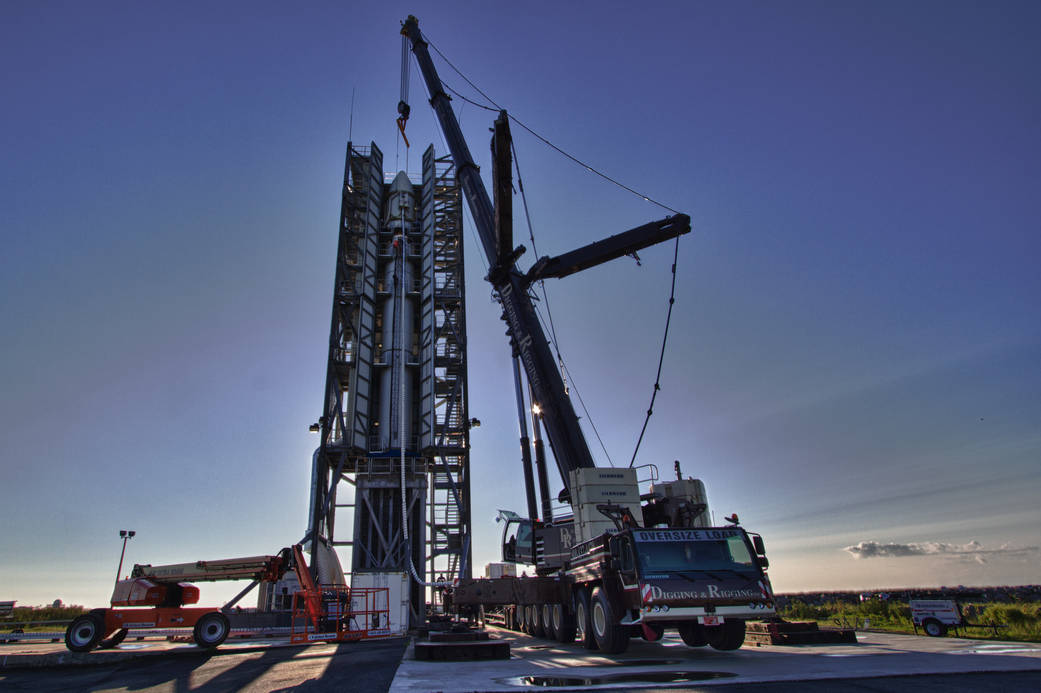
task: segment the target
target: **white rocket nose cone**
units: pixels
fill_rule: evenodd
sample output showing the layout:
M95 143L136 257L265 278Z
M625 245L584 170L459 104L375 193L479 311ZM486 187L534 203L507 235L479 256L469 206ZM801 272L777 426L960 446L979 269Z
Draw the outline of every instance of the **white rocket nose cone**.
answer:
M404 171L399 171L392 183L391 188L392 193L401 191L411 193L412 191L412 185L407 175Z

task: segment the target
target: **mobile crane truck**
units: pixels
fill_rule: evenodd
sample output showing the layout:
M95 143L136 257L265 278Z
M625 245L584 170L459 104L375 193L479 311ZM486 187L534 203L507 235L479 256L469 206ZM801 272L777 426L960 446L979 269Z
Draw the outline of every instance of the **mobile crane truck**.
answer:
M578 637L587 648L615 654L625 650L634 632L651 641L660 639L666 627L676 627L685 644L727 650L738 649L744 641L746 619L766 618L775 614L763 539L740 528L734 515L730 526L712 527L702 482L691 479L655 483L641 496L635 469L603 469L595 466L529 294L532 283L551 277L560 278L689 232L691 219L683 213L655 221L555 257L540 257L525 274L515 266L525 246L512 247L512 143L507 112L501 110L492 137L494 208L468 148L415 16L408 16L401 31L420 68L490 268L487 276L502 307L514 356L514 374L529 517L504 512L503 561L535 564L536 577L459 580L451 597L456 608L503 606L507 626L568 643ZM564 487L558 499L570 503L572 516L553 522L539 431L544 426ZM541 490L542 517L538 513L520 367L525 371L532 406L536 459ZM398 107L402 132L410 109L404 98Z

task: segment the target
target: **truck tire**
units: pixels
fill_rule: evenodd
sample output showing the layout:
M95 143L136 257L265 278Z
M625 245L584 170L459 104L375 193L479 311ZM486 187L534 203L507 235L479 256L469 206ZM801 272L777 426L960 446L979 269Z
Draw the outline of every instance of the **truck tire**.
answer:
M546 637L545 626L543 619L542 605L537 604L531 606L532 620L532 635L538 638L542 638Z
M219 612L205 613L196 623L193 632L194 640L199 647L210 649L218 647L226 638L230 630L229 620Z
M947 626L935 618L929 618L922 622L923 629L926 634L931 637L942 637L946 635L947 631Z
M619 623L619 617L614 613L605 590L601 586L594 589L590 599L590 613L591 627L599 649L603 652L611 654L623 653L628 647L631 631L629 626L624 626Z
M107 649L116 647L123 642L129 631L125 628L121 628L107 638L101 640L98 644L98 649Z
M76 617L67 628L64 637L67 648L74 652L87 652L95 648L102 639L104 627L103 619L94 614L86 614Z
M745 636L745 621L741 619L727 619L720 626L705 627L708 643L714 649L724 651L739 649L743 644Z
M563 605L558 603L551 606L551 618L556 641L566 644L574 642L576 635L576 620L574 614L565 610Z
M576 611L576 626L577 630L576 639L588 650L594 650L599 649L592 631L590 620L590 601L589 592L584 588L578 588L575 593Z
M685 644L691 647L702 647L707 645L708 641L704 626L696 622L690 622L681 623L678 628L679 635Z
M549 604L542 604L540 607L540 620L543 625L546 638L550 640L557 640L557 633L552 616L553 605Z

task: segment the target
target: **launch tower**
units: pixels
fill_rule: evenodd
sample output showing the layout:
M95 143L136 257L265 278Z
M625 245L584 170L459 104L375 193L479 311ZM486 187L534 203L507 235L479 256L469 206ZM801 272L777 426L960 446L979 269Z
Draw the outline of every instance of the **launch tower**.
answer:
M335 563L335 548L348 549L352 579L406 574L412 626L425 620L426 582L470 576L469 416L467 407L465 293L461 195L451 157L437 158L431 145L422 156L422 181L415 185L404 171L385 181L382 154L375 144L367 148L347 144L323 414L317 425L322 438L313 460L309 538L312 559L321 580L341 570L325 564Z

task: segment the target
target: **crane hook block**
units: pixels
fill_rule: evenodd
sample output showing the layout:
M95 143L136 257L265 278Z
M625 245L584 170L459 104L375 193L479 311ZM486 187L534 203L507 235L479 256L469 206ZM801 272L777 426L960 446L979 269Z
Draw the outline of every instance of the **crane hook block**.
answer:
M411 147L405 132L405 128L410 112L410 108L408 104L401 100L398 105L398 111L400 115L396 120L397 126L407 148Z

